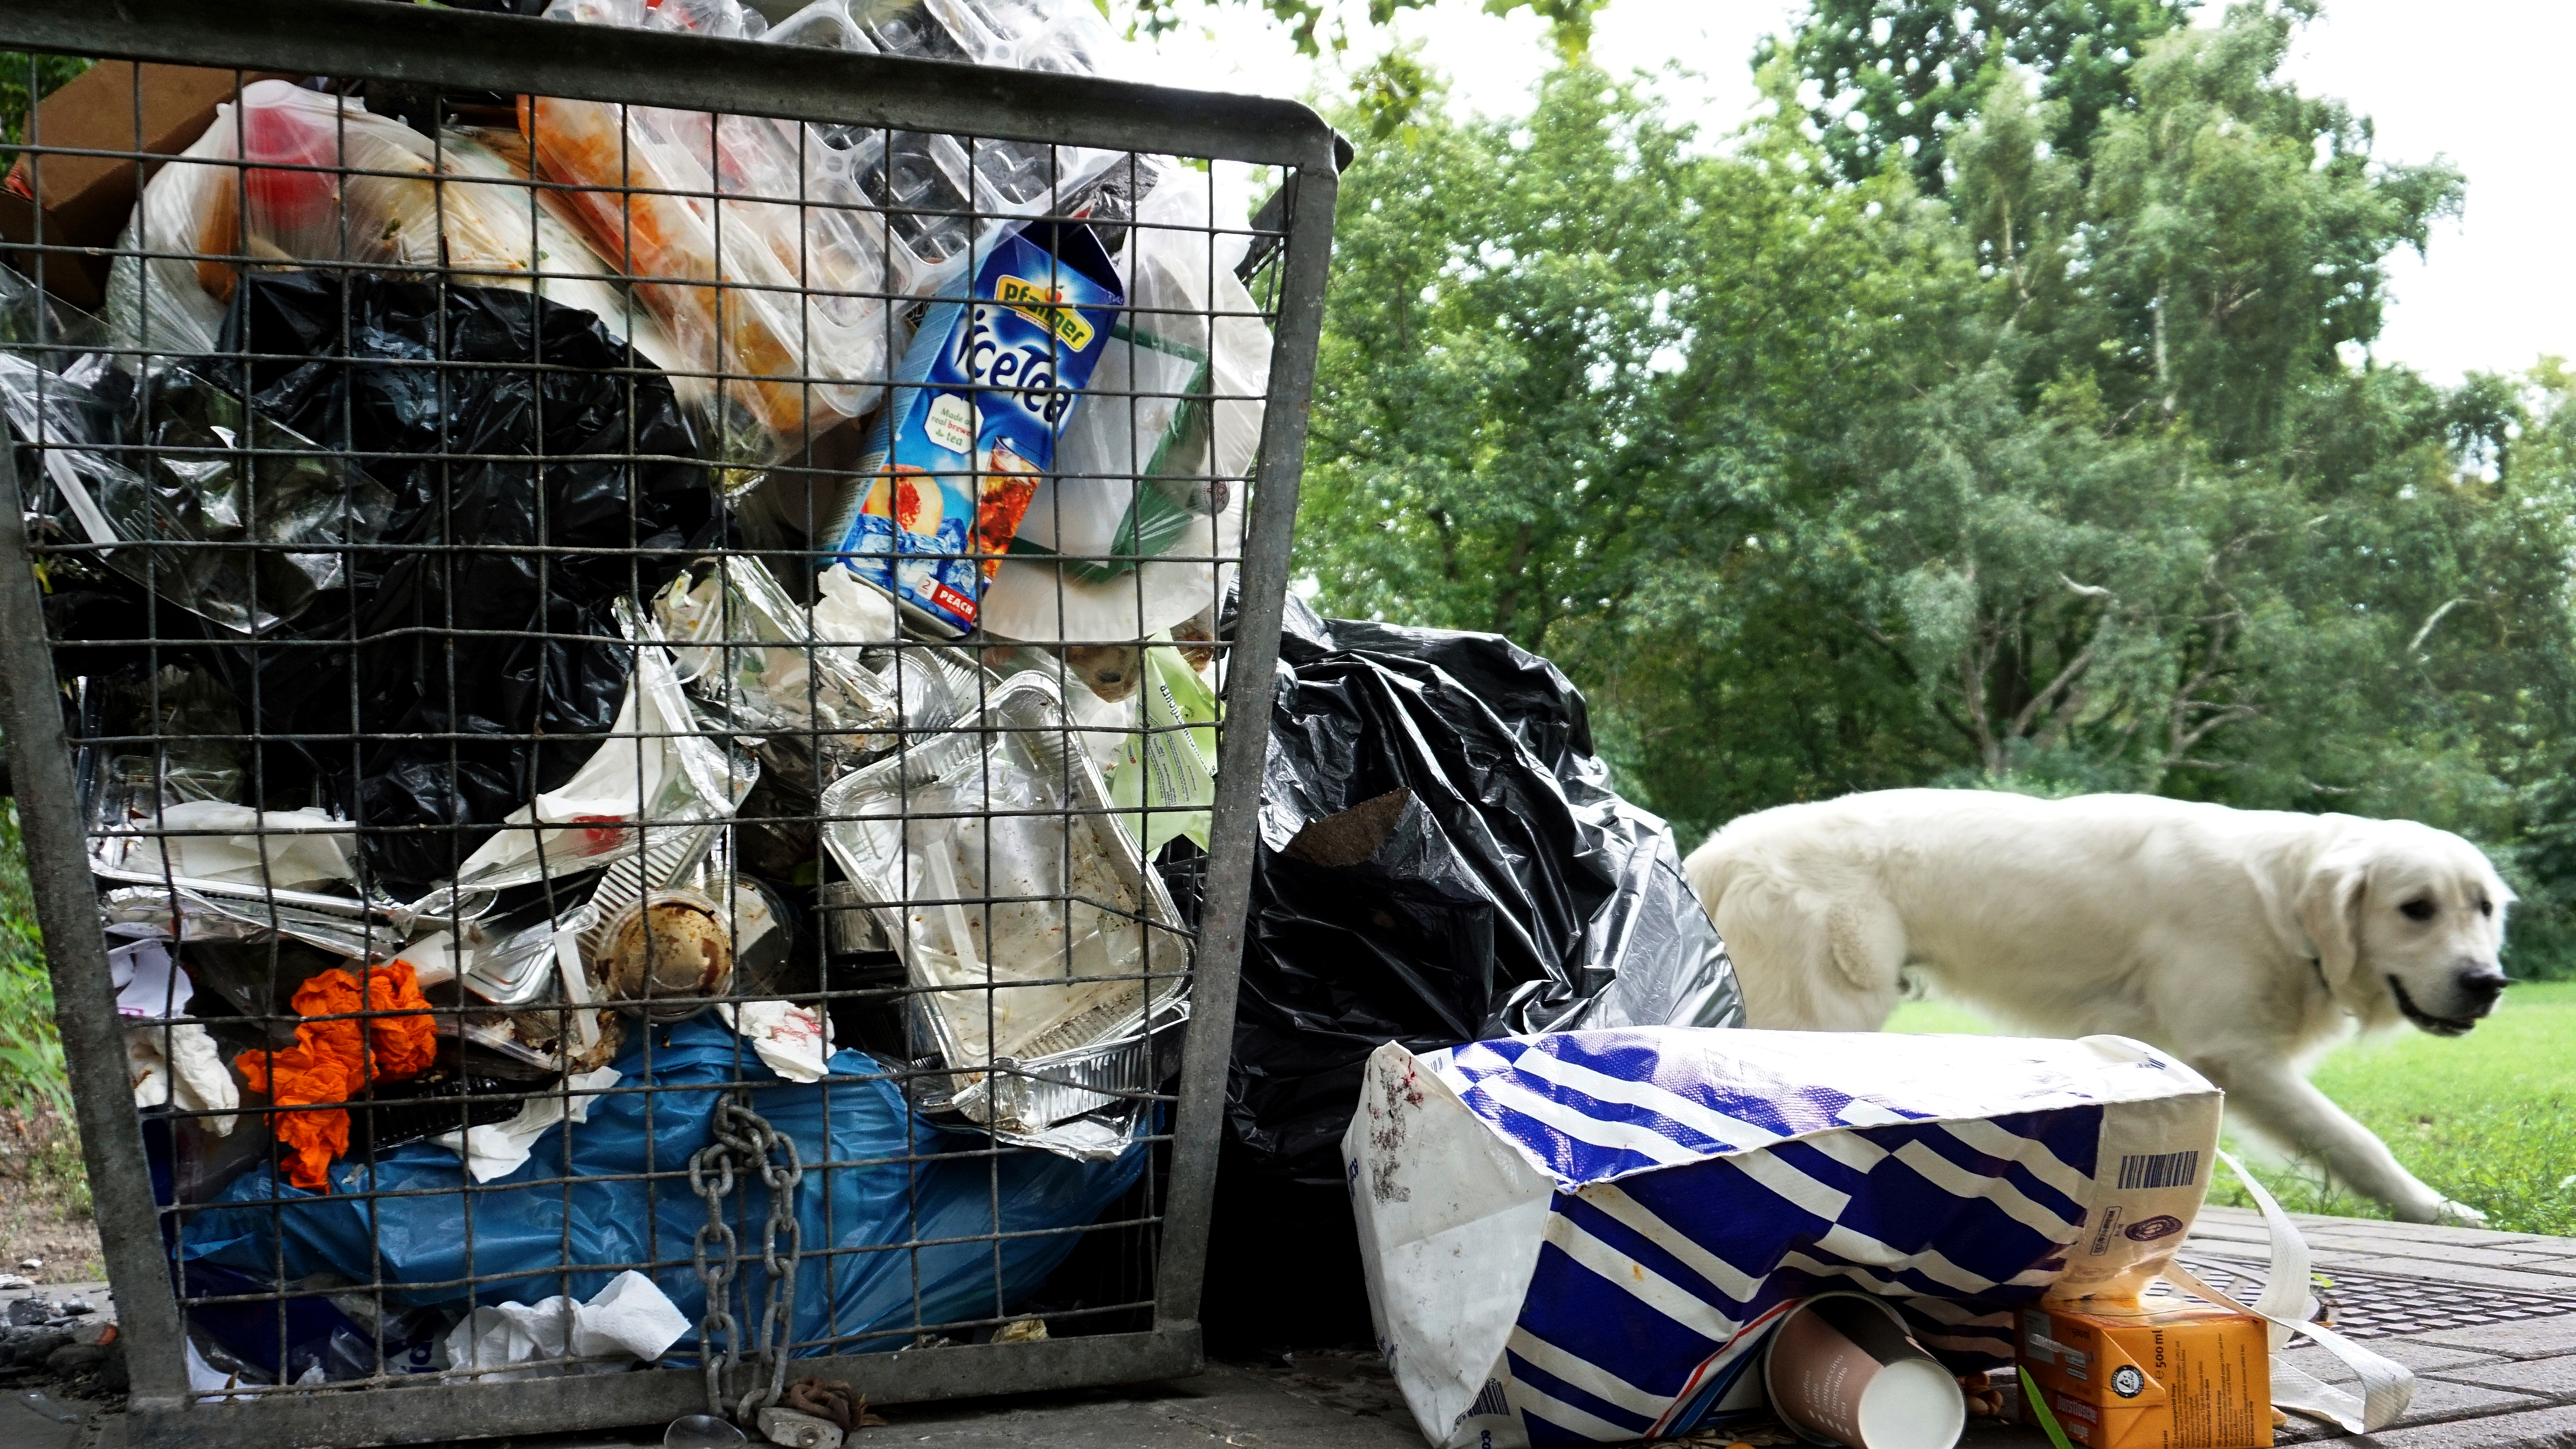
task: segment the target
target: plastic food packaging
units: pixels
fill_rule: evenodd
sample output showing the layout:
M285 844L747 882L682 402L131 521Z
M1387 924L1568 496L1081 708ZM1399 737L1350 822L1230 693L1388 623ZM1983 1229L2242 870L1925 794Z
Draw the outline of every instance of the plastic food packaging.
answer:
M218 107L213 125L147 184L119 248L154 256L118 258L109 269L107 320L129 344L176 356L211 352L243 267L325 262L403 270L431 269L442 261L432 142L398 122L371 114L360 101L305 90L284 81L264 80L245 86L238 101ZM325 168L344 168L373 175L342 175Z
M899 712L894 682L863 662L862 649L894 642L893 611L852 610L844 600L849 593L884 601L841 570L826 570L822 580L830 592L811 610L796 604L763 563L748 557L702 560L663 589L654 599L654 615L691 695L732 728L764 736L757 752L774 767L784 769L810 789L845 772L859 755L888 749Z
M584 1304L560 1294L532 1304L513 1303L476 1308L451 1331L445 1343L451 1366L488 1381L625 1371L638 1360L655 1361L690 1331L691 1325L658 1287L641 1273L627 1269ZM504 1366L566 1358L577 1363L543 1362L521 1370Z
M591 313L612 340L630 342L645 359L664 371L693 417L704 415L712 403L713 385L709 379L675 371L681 358L676 345L649 311L633 300L607 263L579 236L574 217L560 193L531 183L527 142L518 132L448 127L438 135L439 188L449 267L461 281L533 291L563 305Z
M1743 1019L1730 961L1686 881L1669 828L1609 790L1607 766L1594 754L1584 701L1557 668L1496 636L1321 619L1291 600L1265 780L1229 1102L1232 1133L1266 1174L1338 1185L1335 1145L1356 1102L1362 1061L1390 1038L1422 1051L1504 1033L1628 1025L1733 1026Z
M1073 417L1123 301L1119 281L1097 237L1088 226L1049 224L1003 238L982 262L967 299L941 302L928 310L897 373L898 387L876 423L847 500L824 534L826 544L857 577L893 596L907 618L934 635L961 637L978 628L979 603L1022 522L1042 475L1054 469L1057 436Z
M678 372L731 375L721 385L726 407L743 410L765 430L766 455L780 455L875 404L887 354L885 239L876 213L828 148L807 144L798 126L771 120L533 96L522 102L521 125L541 175L581 189L566 193L593 247L639 283L636 291L668 330L682 360ZM675 28L743 38L756 16L728 4L647 6L642 0L556 0L549 18L632 28Z
M183 1218L176 1250L191 1276L214 1269L264 1285L324 1272L388 1284L387 1302L421 1307L597 1294L626 1262L672 1262L654 1280L691 1323L705 1310L705 1287L688 1266L706 1208L673 1165L707 1142L714 1110L735 1082L749 1083L752 1108L794 1144L808 1171L795 1205L804 1238L793 1338L840 1352L892 1351L913 1345L915 1323L991 1314L997 1295L1010 1307L1031 1295L1077 1243L1079 1227L1092 1222L1136 1182L1148 1155L1141 1146L1106 1164L1041 1153L984 1155L985 1135L944 1133L918 1117L872 1059L847 1050L833 1057L831 1080L809 1085L782 1082L711 1015L653 1031L649 1073L643 1039L632 1039L616 1062L622 1089L594 1099L586 1123L539 1137L522 1169L472 1188L473 1248L455 1227L467 1210L456 1153L424 1140L333 1168L334 1193L310 1194L257 1167L225 1187L214 1205ZM740 1184L742 1221L761 1222L769 1209L765 1187L755 1178ZM756 1255L741 1264L735 1290L759 1303L767 1282ZM242 1323L247 1349L278 1341L273 1315ZM929 1245L896 1253L855 1250L914 1241Z
M1203 851L1207 848L1215 790L1216 730L1222 707L1215 683L1190 666L1180 649L1157 644L1141 651L1142 683L1136 694L1138 733L1118 736L1119 756L1105 779L1112 801L1134 812L1119 819L1148 856L1156 855L1170 839L1186 838Z
M1391 1042L1374 1054L1343 1147L1376 1332L1426 1440L1445 1449L1674 1437L1760 1403L1759 1350L1784 1311L1824 1290L1858 1290L1890 1301L1914 1336L1956 1374L2010 1361L2015 1312L2046 1293L2133 1295L2166 1268L2207 1188L2220 1120L2220 1093L2179 1061L2124 1038L2042 1039L1631 1028L1499 1039L1423 1054ZM2119 1223L2177 1223L2173 1233L2091 1231Z
M1144 638L1212 610L1226 594L1243 536L1244 483L1257 453L1273 341L1259 308L1234 272L1247 237L1194 231L1246 214L1241 196L1212 191L1207 174L1169 166L1140 202L1120 260L1129 304L1088 384L1096 397L1077 411L1058 443L1055 472L1033 495L1010 556L997 569L981 610L985 628L1005 638L1047 641Z
M1866 1294L1830 1293L1808 1299L1782 1317L1763 1354L1763 1381L1769 1404L1782 1421L1809 1441L1853 1449L1953 1449L1966 1425L1966 1402L1958 1381L1913 1339L1894 1309Z
M1033 1138L1056 1123L1121 1101L1118 1090L1147 1090L1156 1034L1173 1018L1188 958L1188 937L1167 891L1115 820L1097 773L1068 737L1060 694L1052 681L1031 671L1005 680L970 726L859 771L824 792L824 842L901 954L915 986L937 988L921 999L935 1045L956 1078L954 1110L1004 1133Z

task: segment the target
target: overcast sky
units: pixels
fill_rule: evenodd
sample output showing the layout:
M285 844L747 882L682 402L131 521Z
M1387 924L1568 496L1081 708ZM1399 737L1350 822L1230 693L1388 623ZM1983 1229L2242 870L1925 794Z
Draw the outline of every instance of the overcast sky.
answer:
M2426 263L2405 252L2392 264L2394 303L2378 351L2446 382L2466 371L2519 369L2545 353L2576 356L2576 287L2568 279L2570 204L2558 72L2576 47L2576 2L2557 0L2327 0L2326 16L2297 42L2290 69L2303 90L2341 97L2377 122L2377 155L2402 162L2447 155L2469 178L2465 217L2437 227ZM1611 0L1596 26L1594 58L1615 71L1679 66L1692 73L1655 86L1672 110L1716 131L1733 127L1754 100L1746 59L1759 36L1784 29L1804 6L1799 0ZM1525 12L1502 20L1483 15L1477 0L1442 0L1435 10L1400 15L1397 32L1424 41L1427 60L1450 77L1458 101L1491 114L1522 108L1548 57L1543 26ZM1300 96L1319 83L1314 68L1296 56L1284 33L1241 4L1204 10L1205 20L1161 42L1159 81Z

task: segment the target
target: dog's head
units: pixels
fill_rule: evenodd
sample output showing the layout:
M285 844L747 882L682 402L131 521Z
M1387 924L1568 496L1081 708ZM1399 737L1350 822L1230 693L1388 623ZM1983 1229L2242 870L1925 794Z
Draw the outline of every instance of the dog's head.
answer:
M2498 962L2511 892L2478 849L2449 832L2411 822L2353 820L2314 864L2298 898L2298 913L2330 992L2372 1025L2401 1017L2433 1035L2463 1035L2492 1010L2508 982Z

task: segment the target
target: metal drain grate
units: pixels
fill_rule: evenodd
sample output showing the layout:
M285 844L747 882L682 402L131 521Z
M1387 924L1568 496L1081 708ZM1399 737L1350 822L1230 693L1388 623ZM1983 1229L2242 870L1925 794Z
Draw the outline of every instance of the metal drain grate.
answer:
M2563 1295L2350 1271L2333 1271L2322 1274L2332 1285L2318 1296L2330 1309L2324 1321L2350 1338L2367 1339L2576 1313L2576 1293ZM2212 1286L2246 1303L2264 1290L2264 1275L2246 1264L2186 1256L2182 1262Z

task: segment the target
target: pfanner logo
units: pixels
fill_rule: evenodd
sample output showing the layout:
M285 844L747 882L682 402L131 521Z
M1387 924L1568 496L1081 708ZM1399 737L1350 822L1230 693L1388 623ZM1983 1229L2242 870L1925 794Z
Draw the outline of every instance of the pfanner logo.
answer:
M994 299L1049 331L1077 353L1088 347L1095 334L1095 328L1076 308L1066 303L1062 292L1014 275L1005 274L996 281Z

